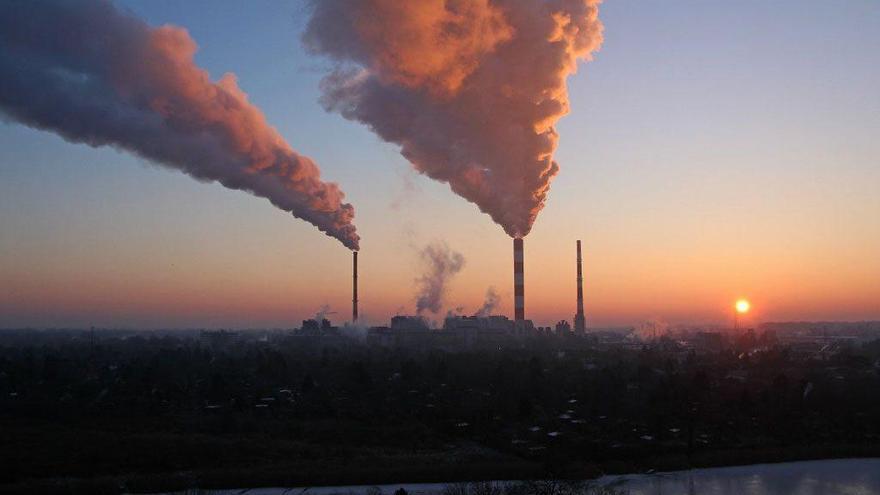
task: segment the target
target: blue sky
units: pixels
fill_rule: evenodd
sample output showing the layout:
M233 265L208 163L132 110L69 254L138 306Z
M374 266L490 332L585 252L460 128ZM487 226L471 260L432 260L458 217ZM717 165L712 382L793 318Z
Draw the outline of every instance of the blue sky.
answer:
M755 299L755 319L880 319L880 142L880 3L873 1L694 1L608 0L601 9L606 39L602 50L570 80L571 112L559 125L561 171L527 244L527 299L537 322L546 325L573 313L573 240L583 238L587 252L587 310L593 324L633 324L652 317L669 321L725 321L728 301L744 295ZM70 144L51 134L0 122L0 280L0 326L291 326L326 303L343 313L348 309L349 253L309 225L272 208L266 201L193 180L118 151ZM490 219L442 185L413 174L394 146L385 144L365 128L320 108L318 84L329 63L306 55L298 41L307 14L302 2L165 1L119 2L152 25L170 23L187 28L200 47L196 61L216 78L228 71L296 150L317 160L326 178L338 182L356 208L362 243L362 311L378 323L397 311L413 311L413 280L419 271L415 247L439 238L466 256L466 268L450 287L449 306L478 307L488 286L497 287L510 311L510 241Z

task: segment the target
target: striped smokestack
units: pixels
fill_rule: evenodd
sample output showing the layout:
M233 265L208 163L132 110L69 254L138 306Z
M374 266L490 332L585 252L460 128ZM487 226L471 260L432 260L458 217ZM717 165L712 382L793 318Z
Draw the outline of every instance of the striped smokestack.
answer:
M524 311L524 263L523 238L514 238L513 242L514 254L514 281L515 313L515 321L521 321L525 320Z
M585 320L583 302L583 282L582 267L581 244L581 240L576 240L577 252L577 309L575 317L574 316L575 331L580 332L585 332Z
M358 252L353 250L353 279L352 322L356 322L358 318L358 271L357 258Z

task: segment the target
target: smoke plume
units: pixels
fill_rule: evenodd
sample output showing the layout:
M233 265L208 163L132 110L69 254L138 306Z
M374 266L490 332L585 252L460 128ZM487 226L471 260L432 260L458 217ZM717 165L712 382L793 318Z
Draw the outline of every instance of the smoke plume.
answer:
M311 223L352 250L358 249L358 236L353 222L354 210L336 184L321 181L319 168L312 160L296 153L239 88L232 73L212 83L208 73L194 64L195 43L184 29L171 26L154 28L103 0L3 1L0 8L0 113L30 127L53 131L69 141L90 145L118 147L185 173L201 181L216 181L228 188L247 191L269 200L273 205Z
M332 312L330 306L324 303L315 314L315 321L320 322L325 319L331 314L336 312Z
M312 15L302 39L313 53L325 55L341 64L322 80L322 105L348 119L364 123L384 140L400 145L402 154L422 173L447 184L457 194L474 203L513 237L527 236L545 201L551 182L560 167L552 158L559 139L554 125L569 109L566 78L576 71L578 60L587 60L602 42L602 26L598 18L599 0L424 0L405 2L394 0L312 0Z
M453 276L462 270L465 262L463 255L450 249L445 243L436 242L425 246L421 251L419 255L426 271L416 280L417 289L416 306L417 313L421 314L427 310L436 314L442 309L448 283Z
M485 299L483 305L479 308L474 316L483 317L491 316L500 302L500 298L495 289L496 288L490 286L486 292Z

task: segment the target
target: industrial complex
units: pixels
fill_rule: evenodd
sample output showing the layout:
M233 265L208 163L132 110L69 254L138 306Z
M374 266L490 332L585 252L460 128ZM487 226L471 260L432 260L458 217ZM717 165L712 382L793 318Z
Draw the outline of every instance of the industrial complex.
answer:
M388 325L375 326L364 329L358 325L358 252L353 251L352 302L351 324L341 328L334 326L320 315L314 320L305 320L301 328L295 331L297 335L307 337L362 336L368 343L383 346L425 347L438 348L464 348L513 345L530 337L553 335L587 336L587 331L584 304L582 253L580 240L576 240L576 278L577 282L576 309L572 325L564 320L551 327L535 326L532 320L526 318L525 307L524 244L522 238L514 238L513 243L513 265L514 311L513 320L504 315L448 315L438 328L431 328L431 322L419 315L397 315L392 318ZM595 335L613 335L614 341L633 333L633 328L596 330Z

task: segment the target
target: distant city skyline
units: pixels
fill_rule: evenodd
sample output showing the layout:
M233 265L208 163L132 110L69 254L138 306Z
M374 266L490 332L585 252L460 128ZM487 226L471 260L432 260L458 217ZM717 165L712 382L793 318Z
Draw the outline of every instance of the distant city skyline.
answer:
M617 0L601 5L606 40L594 59L568 80L572 112L559 122L559 174L550 189L547 204L525 241L526 317L542 327L573 318L576 308L575 239L583 239L586 326L636 325L643 321L733 324L734 301L744 297L752 303L746 321L880 320L880 142L876 139L880 126L880 3L868 0L834 3L816 1L635 3ZM338 324L349 319L351 308L351 253L337 242L257 197L192 179L112 148L90 148L4 120L0 131L0 327L232 328L295 327L328 304ZM320 164L324 179L339 183L358 213L354 221L362 238L359 259L359 322L382 325L395 314L414 314L421 247L438 240L465 258L460 271L450 278L443 309L425 316L440 321L447 312L476 313L491 286L501 298L495 312L513 318L512 256L509 237L483 213L442 185L416 174L394 146L382 142L363 126L321 109L319 85L329 61L308 56L299 41L308 14L303 2L188 2L116 1L153 26L171 24L186 28L199 46L195 61L217 79L228 71L291 146Z

